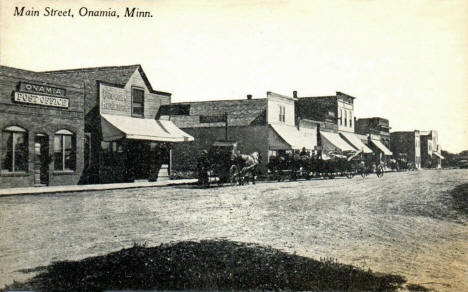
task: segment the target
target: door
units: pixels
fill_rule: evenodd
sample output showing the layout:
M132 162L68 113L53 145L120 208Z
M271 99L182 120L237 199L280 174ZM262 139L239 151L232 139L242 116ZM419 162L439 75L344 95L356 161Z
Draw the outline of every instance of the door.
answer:
M127 161L128 179L132 181L133 180L141 180L148 179L150 170L149 168L150 164L150 143L146 141L141 141L137 140L135 141L128 141L127 148L128 153L127 156Z
M44 134L36 134L34 142L34 183L37 185L48 185L49 181L49 145L48 136Z

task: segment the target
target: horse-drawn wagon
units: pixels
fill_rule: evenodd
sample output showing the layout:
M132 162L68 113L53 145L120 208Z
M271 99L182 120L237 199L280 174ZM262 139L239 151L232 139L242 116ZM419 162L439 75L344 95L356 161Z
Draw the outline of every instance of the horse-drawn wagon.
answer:
M210 185L210 182L216 181L218 185L229 183L242 185L250 180L255 184L256 172L257 166L259 162L259 156L257 152L255 152L249 155L240 153L238 149L238 143L235 141L216 141L209 150L202 154L199 160L198 170L199 178L199 184L206 185Z
M412 162L408 160L407 155L406 153L398 153L395 158L391 159L390 160L388 164L389 167L394 171L412 171L416 170L415 164Z
M311 179L312 177L331 178L339 176L344 176L348 178L352 178L359 173L364 177L371 173L376 173L379 178L384 174L383 167L379 164L369 162L362 159L360 151L330 152L326 154L318 155L311 155L307 152L303 150L301 153L295 152L285 154L271 157L267 166L271 179L280 181L285 179L296 180L299 178Z

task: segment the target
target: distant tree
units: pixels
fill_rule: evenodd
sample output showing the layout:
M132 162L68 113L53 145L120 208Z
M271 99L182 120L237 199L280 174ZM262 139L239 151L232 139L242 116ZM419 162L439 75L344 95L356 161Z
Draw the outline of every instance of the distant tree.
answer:
M468 160L468 150L466 150L462 151L457 154L454 154L444 150L441 151L442 156L444 156L445 160L442 160L442 166L445 167L456 167L460 165L460 161L463 160Z

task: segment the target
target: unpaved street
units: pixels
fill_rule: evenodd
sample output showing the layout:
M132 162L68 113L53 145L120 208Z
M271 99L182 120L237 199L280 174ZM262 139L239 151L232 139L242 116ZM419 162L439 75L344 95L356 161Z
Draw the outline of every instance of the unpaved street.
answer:
M468 256L465 249L468 244L468 217L454 206L450 191L457 186L468 183L468 170L428 170L404 173L387 173L380 179L374 176L363 178L285 182L268 182L245 186L199 189L193 186L186 186L46 195L0 197L0 287L15 280L24 280L32 275L20 272L60 260L76 260L95 255L100 255L139 243L145 243L149 246L172 241L225 238L236 241L253 242L316 258L332 257L341 262L370 268L376 271L400 274L406 277L409 283L419 284L441 291L468 291Z

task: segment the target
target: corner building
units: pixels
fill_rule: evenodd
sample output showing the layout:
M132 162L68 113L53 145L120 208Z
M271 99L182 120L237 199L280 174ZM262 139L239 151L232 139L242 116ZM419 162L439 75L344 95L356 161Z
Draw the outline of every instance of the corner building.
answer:
M84 157L90 153L85 149L84 118L84 88L82 82L58 76L49 76L48 74L13 68L0 65L0 146L0 161L1 165L0 176L0 188L39 186L52 185L67 185L81 183L84 166Z

